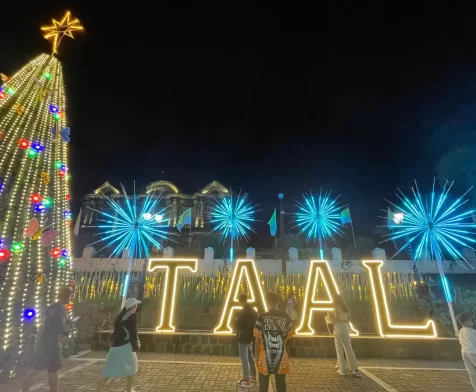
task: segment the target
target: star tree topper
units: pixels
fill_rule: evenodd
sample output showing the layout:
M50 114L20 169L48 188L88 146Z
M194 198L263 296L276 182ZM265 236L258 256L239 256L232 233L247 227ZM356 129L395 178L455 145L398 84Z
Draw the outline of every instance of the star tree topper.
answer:
M60 22L56 21L58 20L53 19L53 25L47 26L42 26L40 30L47 32L44 36L45 39L53 39L53 54L57 54L58 48L64 36L67 36L74 39L73 32L78 31L84 30L83 26L81 26L79 20L76 18L70 21L71 15L70 11L67 11Z

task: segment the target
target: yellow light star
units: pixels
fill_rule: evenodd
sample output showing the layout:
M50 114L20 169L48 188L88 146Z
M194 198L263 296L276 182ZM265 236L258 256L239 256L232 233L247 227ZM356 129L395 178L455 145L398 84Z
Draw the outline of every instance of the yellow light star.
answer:
M67 11L61 21L59 22L53 19L53 25L49 26L45 26L41 27L41 30L47 32L44 36L44 38L48 39L53 39L53 53L56 54L59 46L64 36L67 36L74 39L73 31L79 31L85 29L80 24L79 20L77 19L70 20L71 15L70 11Z

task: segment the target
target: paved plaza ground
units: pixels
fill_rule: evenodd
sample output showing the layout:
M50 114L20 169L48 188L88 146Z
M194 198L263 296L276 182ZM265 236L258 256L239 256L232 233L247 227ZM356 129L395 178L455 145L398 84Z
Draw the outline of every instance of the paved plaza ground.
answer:
M343 377L337 374L334 368L336 360L313 358L292 358L292 372L288 377L288 392L340 391L440 391L471 392L472 388L461 361L386 360L382 359L366 359L360 361L363 378L357 379L347 376ZM241 365L237 357L212 356L199 355L139 353L140 371L134 387L138 392L207 391L242 391L234 384L241 374ZM61 373L60 392L82 391L94 391L106 356L105 352L86 352L66 361ZM17 392L21 390L21 375L18 379L0 385L0 392ZM107 385L105 392L122 392L126 389L122 380L111 380ZM49 391L46 381L46 374L42 374L36 381L31 391L42 392ZM249 390L257 391L259 387L255 386ZM273 385L271 391L275 390Z

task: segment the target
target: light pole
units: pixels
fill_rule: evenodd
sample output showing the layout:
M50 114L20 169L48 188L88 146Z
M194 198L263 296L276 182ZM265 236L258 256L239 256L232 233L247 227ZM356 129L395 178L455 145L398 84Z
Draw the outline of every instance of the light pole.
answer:
M282 266L282 272L286 274L286 255L285 232L285 210L283 209L283 205L284 193L281 191L278 195L279 200L280 222L280 246L281 250Z

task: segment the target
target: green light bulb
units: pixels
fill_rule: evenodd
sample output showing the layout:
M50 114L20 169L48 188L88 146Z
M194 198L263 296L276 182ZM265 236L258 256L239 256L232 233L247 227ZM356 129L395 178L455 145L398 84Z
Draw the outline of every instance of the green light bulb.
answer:
M59 114L55 113L53 116L55 120L59 121L61 117L60 118Z
M55 168L59 170L59 168L60 170L62 166L62 162L60 161L56 161L55 164Z
M45 72L44 75L45 79L50 80L51 78L51 74L49 72Z
M31 158L36 158L34 157L38 156L38 152L35 150L34 149L30 149L27 154L29 154L27 155Z
M12 88L10 86L7 90L7 92L9 95L13 95L15 92L16 91Z
M45 197L47 198L44 198L42 202L43 202L43 203L46 207L50 207L53 203L52 199L49 197Z
M19 252L23 250L23 244L20 242L13 242L12 247L13 248L11 248L13 252Z

